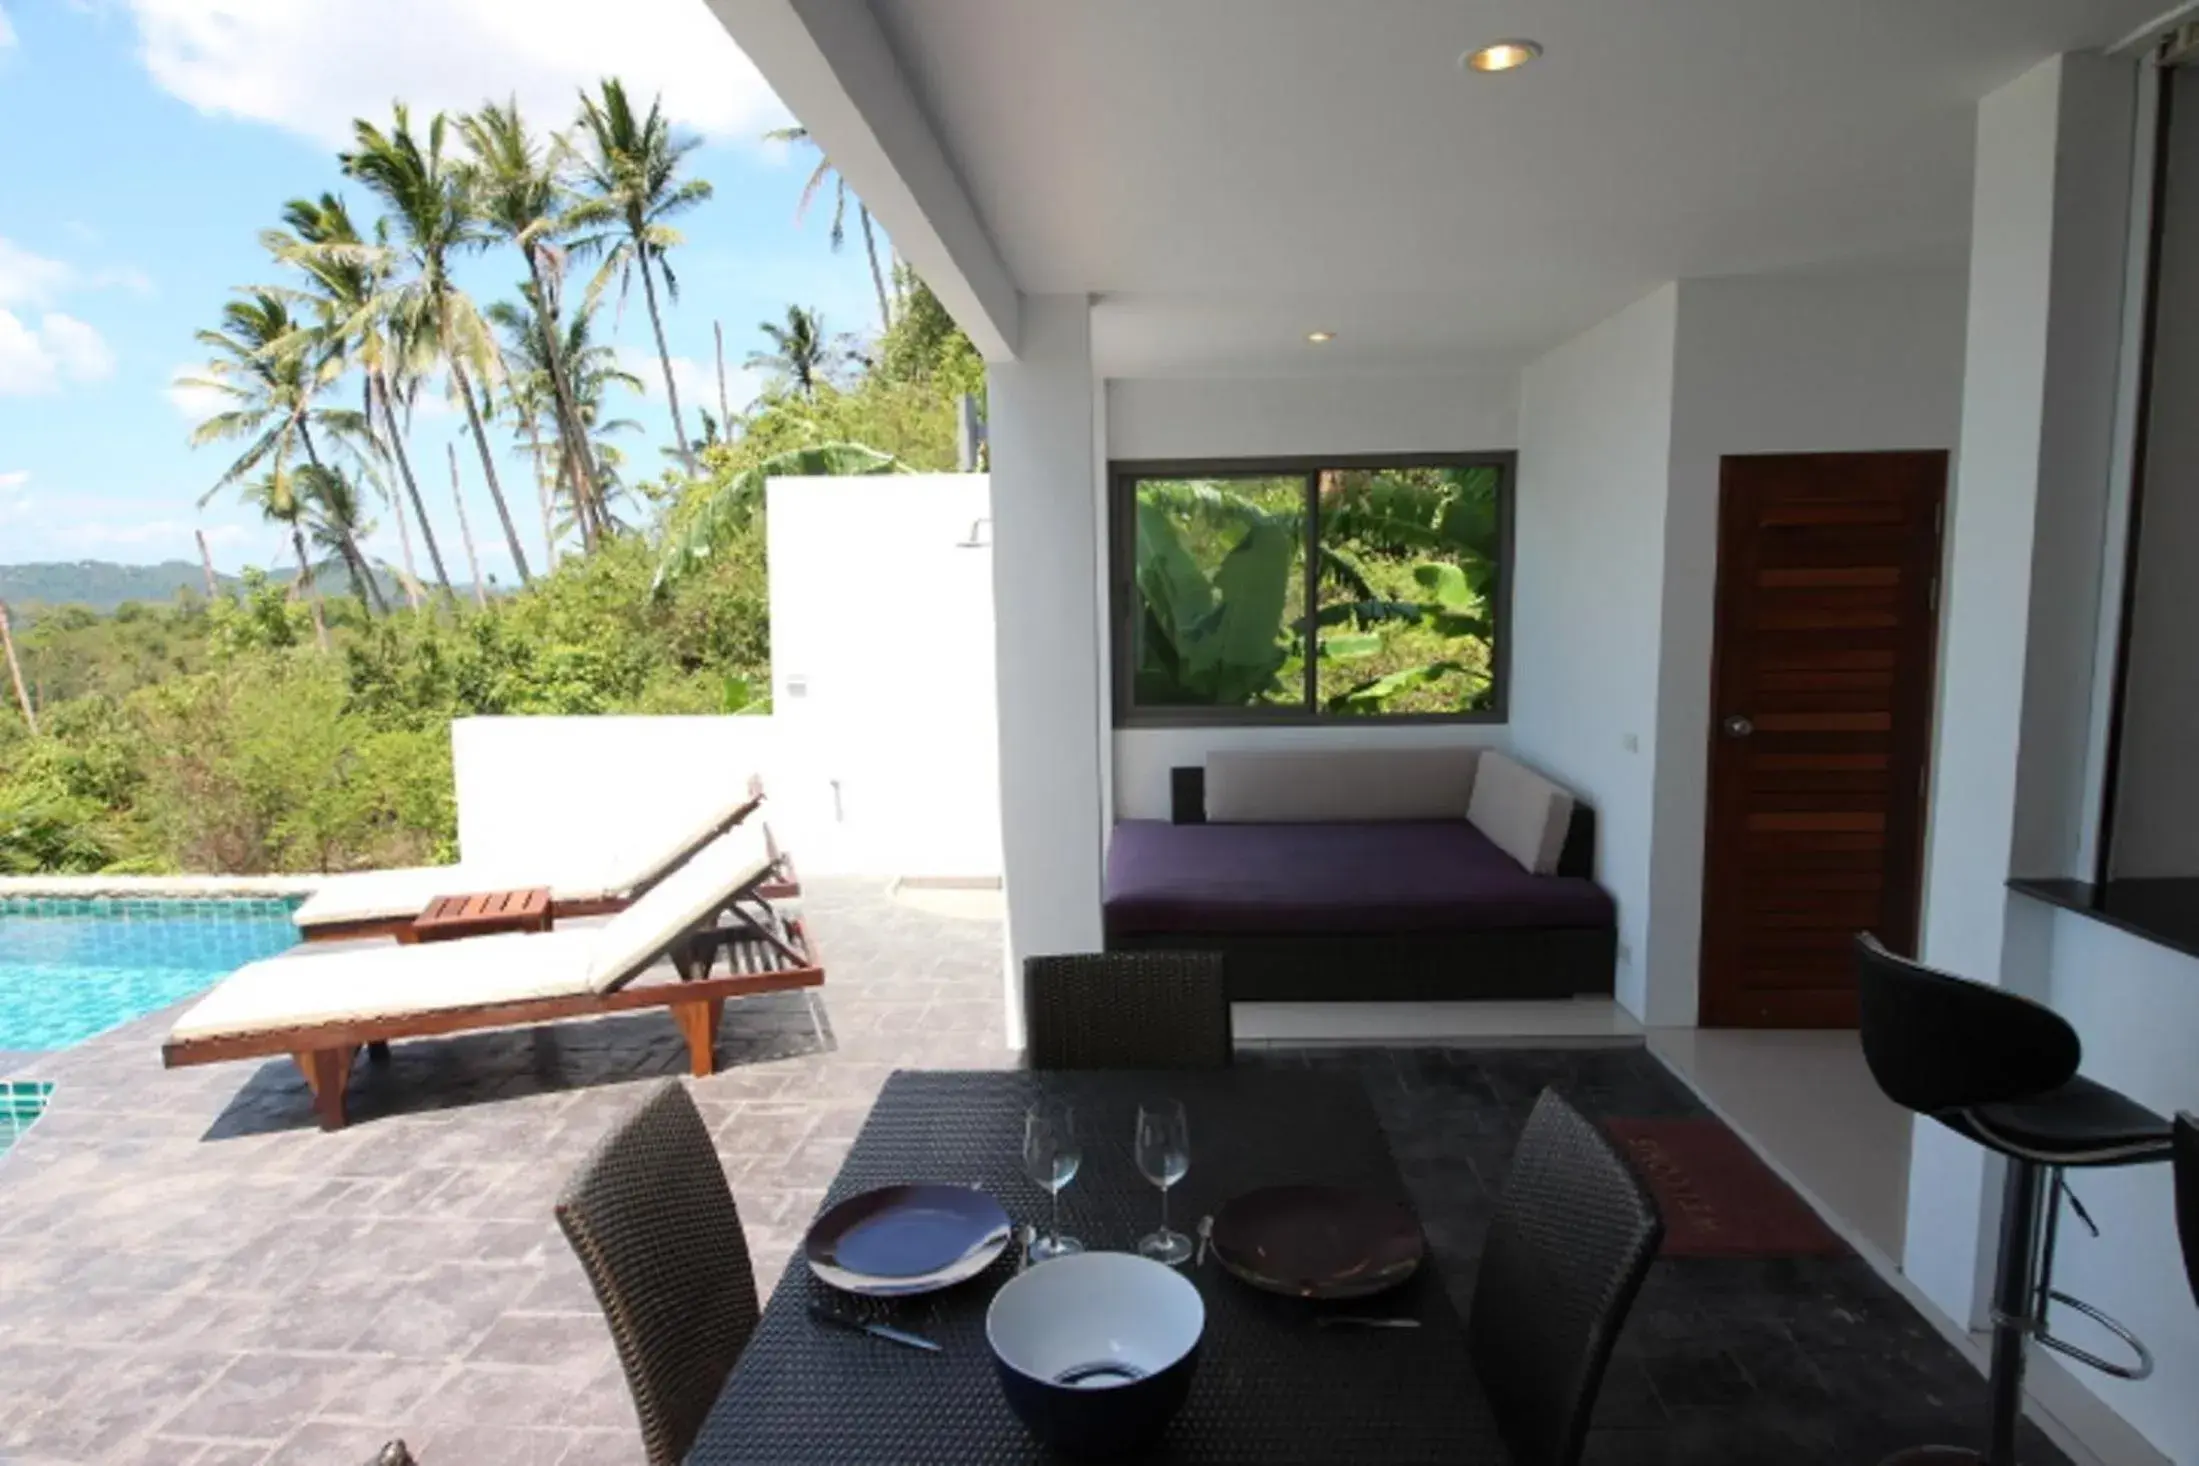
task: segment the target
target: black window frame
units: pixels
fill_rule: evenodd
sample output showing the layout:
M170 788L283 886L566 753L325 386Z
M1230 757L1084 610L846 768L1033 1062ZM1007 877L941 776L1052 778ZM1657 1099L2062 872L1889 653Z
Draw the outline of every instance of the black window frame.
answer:
M1116 728L1283 727L1364 728L1413 725L1502 725L1508 721L1517 452L1507 450L1482 452L1307 455L1272 457L1112 460L1108 472L1108 530L1112 720ZM1135 486L1143 479L1302 477L1307 485L1306 543L1303 559L1308 608L1317 606L1317 477L1323 471L1471 468L1497 468L1497 586L1489 604L1495 627L1490 651L1491 697L1486 709L1451 713L1328 714L1321 711L1312 690L1319 663L1313 655L1306 656L1307 696L1302 707L1139 707L1134 699L1137 623Z

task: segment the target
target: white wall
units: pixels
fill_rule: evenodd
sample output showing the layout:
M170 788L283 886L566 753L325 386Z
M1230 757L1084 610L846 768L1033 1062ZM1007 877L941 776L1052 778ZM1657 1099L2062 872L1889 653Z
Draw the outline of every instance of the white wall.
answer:
M1662 625L1648 984L1654 1021L1692 1023L1697 1013L1721 457L1738 454L1953 449L1959 429L1967 283L1961 272L1898 275L1763 277L1684 281L1680 283Z
M1111 459L1195 459L1395 453L1501 451L1516 447L1518 378L1508 370L1473 375L1250 379L1112 380L1106 383L1106 444ZM1505 735L1502 724L1392 727L1119 729L1113 733L1112 808L1117 819L1167 818L1169 768L1201 762L1218 749L1316 749L1502 745Z
M1643 958L1651 887L1652 801L1667 482L1671 438L1679 290L1669 284L1542 358L1525 372L1521 391L1520 476L1516 515L1510 735L1518 755L1584 795L1598 810L1597 877L1618 902L1620 955L1616 984L1618 1000L1639 1017L1649 1013Z
M2065 1216L2057 1248L2055 1285L2100 1307L2138 1333L2155 1352L2158 1370L2152 1379L2131 1385L2081 1368L2072 1374L2175 1462L2199 1462L2199 1314L2183 1281L2182 1259L2175 1231L2170 1166L2069 1172L2070 1183L2104 1231L2097 1240ZM2052 979L2047 1000L2078 1029L2084 1043L2084 1073L2165 1114L2199 1107L2199 961L2084 917L2057 911L2050 914ZM2120 1357L2116 1347L2073 1315L2062 1313L2055 1327L2109 1357Z
M767 490L774 723L781 729L772 804L802 827L804 867L907 876L997 876L1000 852L992 561L989 484L982 474L773 479Z
M1516 445L1518 381L1516 372L1493 370L1475 375L1423 375L1388 377L1303 377L1264 379L1115 379L1107 382L1107 442L1110 456L1118 460L1374 453L1495 451Z
M2199 399L2199 113L2187 105L2174 109L2166 170L2162 260L2153 349L2153 411L2148 426L2143 521L2135 586L2113 852L2115 877L2199 876L2199 760L2191 756L2199 740L2199 671L2192 658L2191 637L2199 617L2199 492L2199 413L2190 409Z
M1105 672L1100 611L1102 562L1095 468L1102 404L1091 371L1089 304L1083 297L1033 297L1024 299L1022 355L989 366L1001 813L1011 973L1027 955L1096 950L1100 947L1101 854L1104 838L1102 683ZM1021 1042L1012 984L1009 999L1012 1041Z
M2049 999L2052 921L2004 888L2010 874L2056 869L2080 839L2071 810L2082 801L2089 697L2121 314L2125 200L2115 198L2129 174L2132 66L2073 56L2044 64L1983 100L1979 123L1960 461L1950 511L1922 954L1930 963ZM1979 1148L1926 1121L1915 1126L1904 1271L1949 1316L1972 1323L1980 1320L1998 1210L1998 1171Z
M465 862L503 865L555 858L562 853L583 856L660 831L669 839L689 832L702 811L735 799L753 774L769 779L778 748L772 719L764 717L583 716L579 717L476 717L453 720L452 739L460 855Z

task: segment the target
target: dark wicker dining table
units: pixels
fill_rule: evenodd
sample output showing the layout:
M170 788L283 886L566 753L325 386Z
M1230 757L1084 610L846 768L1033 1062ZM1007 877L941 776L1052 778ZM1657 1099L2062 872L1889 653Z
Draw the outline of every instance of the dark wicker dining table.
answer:
M1083 1165L1062 1199L1063 1230L1093 1248L1128 1250L1158 1223L1159 1193L1136 1169L1132 1140L1140 1099L1166 1096L1184 1101L1192 1140L1190 1173L1170 1193L1170 1221L1187 1233L1231 1196L1270 1183L1326 1183L1406 1196L1375 1114L1358 1082L1300 1069L1152 1073L900 1072L888 1079L824 1204L880 1185L916 1180L977 1184L994 1194L1014 1220L1047 1224L1047 1196L1021 1171L1024 1112L1042 1094L1074 1103ZM1350 1303L1316 1304L1259 1292L1235 1280L1213 1258L1184 1268L1206 1300L1207 1324L1188 1402L1145 1460L1192 1463L1381 1461L1506 1462L1475 1384L1462 1327L1431 1258L1409 1283L1385 1295ZM985 1338L986 1307L1017 1263L1015 1248L977 1279L930 1296L864 1306L870 1316L940 1342L936 1355L822 1325L808 1315L812 1303L848 1304L815 1279L797 1252L686 1460L692 1466L744 1463L960 1463L987 1466L1052 1460L1007 1408ZM1318 1328L1321 1310L1354 1314L1411 1314L1419 1329Z

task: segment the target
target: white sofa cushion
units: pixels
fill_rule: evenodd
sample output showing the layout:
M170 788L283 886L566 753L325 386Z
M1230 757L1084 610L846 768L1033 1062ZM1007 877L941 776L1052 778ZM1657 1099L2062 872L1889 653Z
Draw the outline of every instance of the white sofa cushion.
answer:
M1548 875L1556 872L1575 803L1569 792L1503 754L1489 750L1480 760L1468 811L1469 821L1486 837L1534 874Z
M1428 749L1364 749L1305 752L1222 751L1207 755L1205 778L1205 813L1216 823L1314 823L1454 819L1466 817L1475 782L1479 748L1453 747Z

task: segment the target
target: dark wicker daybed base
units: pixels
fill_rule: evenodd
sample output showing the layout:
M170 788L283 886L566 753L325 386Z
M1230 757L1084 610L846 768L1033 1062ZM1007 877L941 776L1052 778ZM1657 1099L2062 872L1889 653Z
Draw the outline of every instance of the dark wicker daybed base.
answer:
M1257 935L1174 933L1107 935L1107 951L1213 951L1225 954L1231 1001L1389 1001L1542 1000L1611 994L1613 990L1616 934L1612 929L1513 929L1478 932Z

